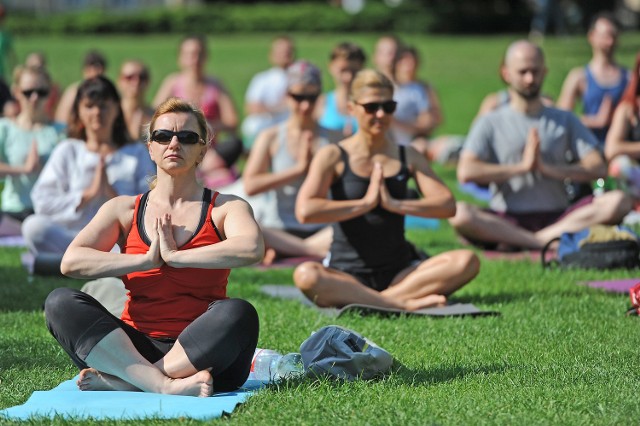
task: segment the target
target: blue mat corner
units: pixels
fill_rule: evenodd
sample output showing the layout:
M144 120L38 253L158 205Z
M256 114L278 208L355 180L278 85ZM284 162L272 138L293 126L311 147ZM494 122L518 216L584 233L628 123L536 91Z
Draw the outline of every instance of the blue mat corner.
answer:
M200 420L207 420L229 414L255 391L264 385L261 381L248 380L241 389L233 392L217 393L207 399L188 396L154 394L141 392L99 391L84 392L79 390L76 385L77 376L48 391L35 391L23 405L0 410L0 420L27 420L33 418L52 418L58 415L68 419L82 419L91 418L96 419L127 420L147 418L160 418L164 419L185 417Z

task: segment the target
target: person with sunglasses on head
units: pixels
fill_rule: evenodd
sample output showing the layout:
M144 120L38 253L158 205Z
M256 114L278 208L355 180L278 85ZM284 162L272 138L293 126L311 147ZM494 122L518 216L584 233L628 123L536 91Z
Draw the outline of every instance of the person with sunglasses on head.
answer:
M205 36L197 35L189 35L182 39L179 48L178 60L179 72L168 75L162 82L152 103L156 107L170 97L177 97L191 102L202 110L209 124L216 132L215 138L210 150L199 167L199 178L209 186L214 187L221 187L233 182L239 177L234 166L243 151L242 141L237 132L239 117L231 95L221 81L217 78L206 74L206 67L208 56L207 40Z
M157 169L149 191L133 196L118 196L107 201L73 241L65 253L61 267L64 274L78 279L121 276L129 293L124 311L119 318L111 314L96 299L78 290L58 287L45 300L45 315L48 328L80 370L77 386L83 391L139 391L205 397L213 393L237 390L247 379L258 339L259 323L256 309L248 301L228 297L226 293L230 269L253 264L262 258L264 247L260 228L254 219L250 205L242 199L206 188L196 179L196 168L206 154L212 137L203 113L182 99L169 99L157 108L149 126L147 150ZM120 253L111 252L111 246L119 244Z
M366 55L361 47L351 42L341 42L331 51L328 68L334 83L334 90L322 95L318 101L316 107L315 114L318 119L319 124L328 129L342 132L345 137L351 135L357 131L357 122L348 112L349 92L351 83L356 73L362 69L366 60Z
M51 85L49 74L44 69L20 66L14 70L12 93L19 105L20 113L14 118L0 118L0 177L4 178L4 185L1 196L0 229L0 236L21 236L21 225L23 220L34 211L30 194L39 173L61 136L48 119L45 108Z
M313 157L320 148L341 139L341 132L332 131L320 126L313 115L314 107L322 89L320 69L306 61L297 61L287 69L287 102L290 113L286 121L260 133L249 155L243 174L244 189L247 195L252 196L274 190L277 216L275 223L261 222L268 250L263 263L269 263L278 257L302 256L322 258L326 255L331 239L331 228L324 224L300 224L294 214L296 196Z
M333 223L333 239L329 253L322 264L317 262L304 262L295 269L293 277L296 286L313 302L322 307L339 307L354 303L409 310L445 304L449 295L473 279L478 274L480 262L471 250L454 250L429 257L419 251L405 238L404 215L447 219L455 214L455 201L451 192L430 167L426 158L412 147L399 146L387 137L396 107L393 83L379 71L366 69L357 74L351 86L349 111L359 122L356 134L336 144L324 147L314 156L296 202L296 215L301 223ZM424 197L420 199L407 199L408 179L413 177Z
M142 61L136 60L128 60L122 63L117 83L121 99L121 105L128 131L133 140L140 141L143 136L144 127L150 120L154 111L152 107L145 102L146 91L148 87L150 78L149 69Z
M154 173L154 168L143 144L132 142L127 132L118 93L112 82L105 77L99 76L84 81L79 85L72 109L67 132L68 138L60 142L51 154L31 192L35 213L24 220L22 227L23 237L31 252L36 255L48 253L57 255L58 261L70 243L80 230L94 217L98 210L106 201L119 195L130 195L139 193L148 187L148 177Z

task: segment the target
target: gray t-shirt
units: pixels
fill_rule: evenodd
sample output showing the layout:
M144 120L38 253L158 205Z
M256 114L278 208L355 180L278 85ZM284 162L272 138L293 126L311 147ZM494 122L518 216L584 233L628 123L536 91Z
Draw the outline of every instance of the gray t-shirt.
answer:
M530 127L538 128L541 143L540 148L543 161L548 164L565 164L577 162L587 154L598 147L598 141L573 113L553 108L545 107L537 116L528 116L515 110L508 104L479 119L471 129L465 141L464 150L471 152L484 162L499 164L515 164L520 163ZM562 211L570 205L563 181L543 176L537 171L516 176L500 184L492 183L490 187L492 195L490 206L495 211L515 213L524 213Z

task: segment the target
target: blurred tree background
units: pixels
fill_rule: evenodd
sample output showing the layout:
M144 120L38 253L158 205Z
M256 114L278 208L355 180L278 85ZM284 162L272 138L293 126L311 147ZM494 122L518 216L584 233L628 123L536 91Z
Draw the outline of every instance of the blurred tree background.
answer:
M217 33L230 32L284 32L295 31L318 32L393 32L416 33L479 34L520 33L529 31L534 13L546 2L556 2L564 25L560 30L572 33L584 33L591 16L602 10L614 11L626 26L636 28L639 0L432 0L333 0L273 1L243 0L230 1L208 0L13 0L4 0L7 13L6 28L17 34L37 33L62 34L91 33L146 33L191 32ZM558 30L552 24L548 31Z

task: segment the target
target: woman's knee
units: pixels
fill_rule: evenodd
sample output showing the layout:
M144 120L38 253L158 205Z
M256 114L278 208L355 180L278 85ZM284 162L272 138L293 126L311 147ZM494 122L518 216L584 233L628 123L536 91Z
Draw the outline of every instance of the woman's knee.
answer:
M63 314L68 311L73 303L76 294L78 290L63 287L61 288L57 288L50 292L45 301L44 305L45 315L47 319L57 314Z
M313 291L316 287L320 279L321 272L323 268L318 262L304 262L295 268L293 275L293 279L295 284L301 291L306 292Z
M479 273L480 269L480 259L473 251L464 249L465 250L456 250L456 258L457 270L462 274L466 275L470 279L474 277Z
M91 297L77 289L67 288L56 288L48 295L44 303L44 309L45 317L48 327L52 329L57 327L66 328L73 325L80 317L89 321L89 317L85 318L86 310L88 306L85 302Z

